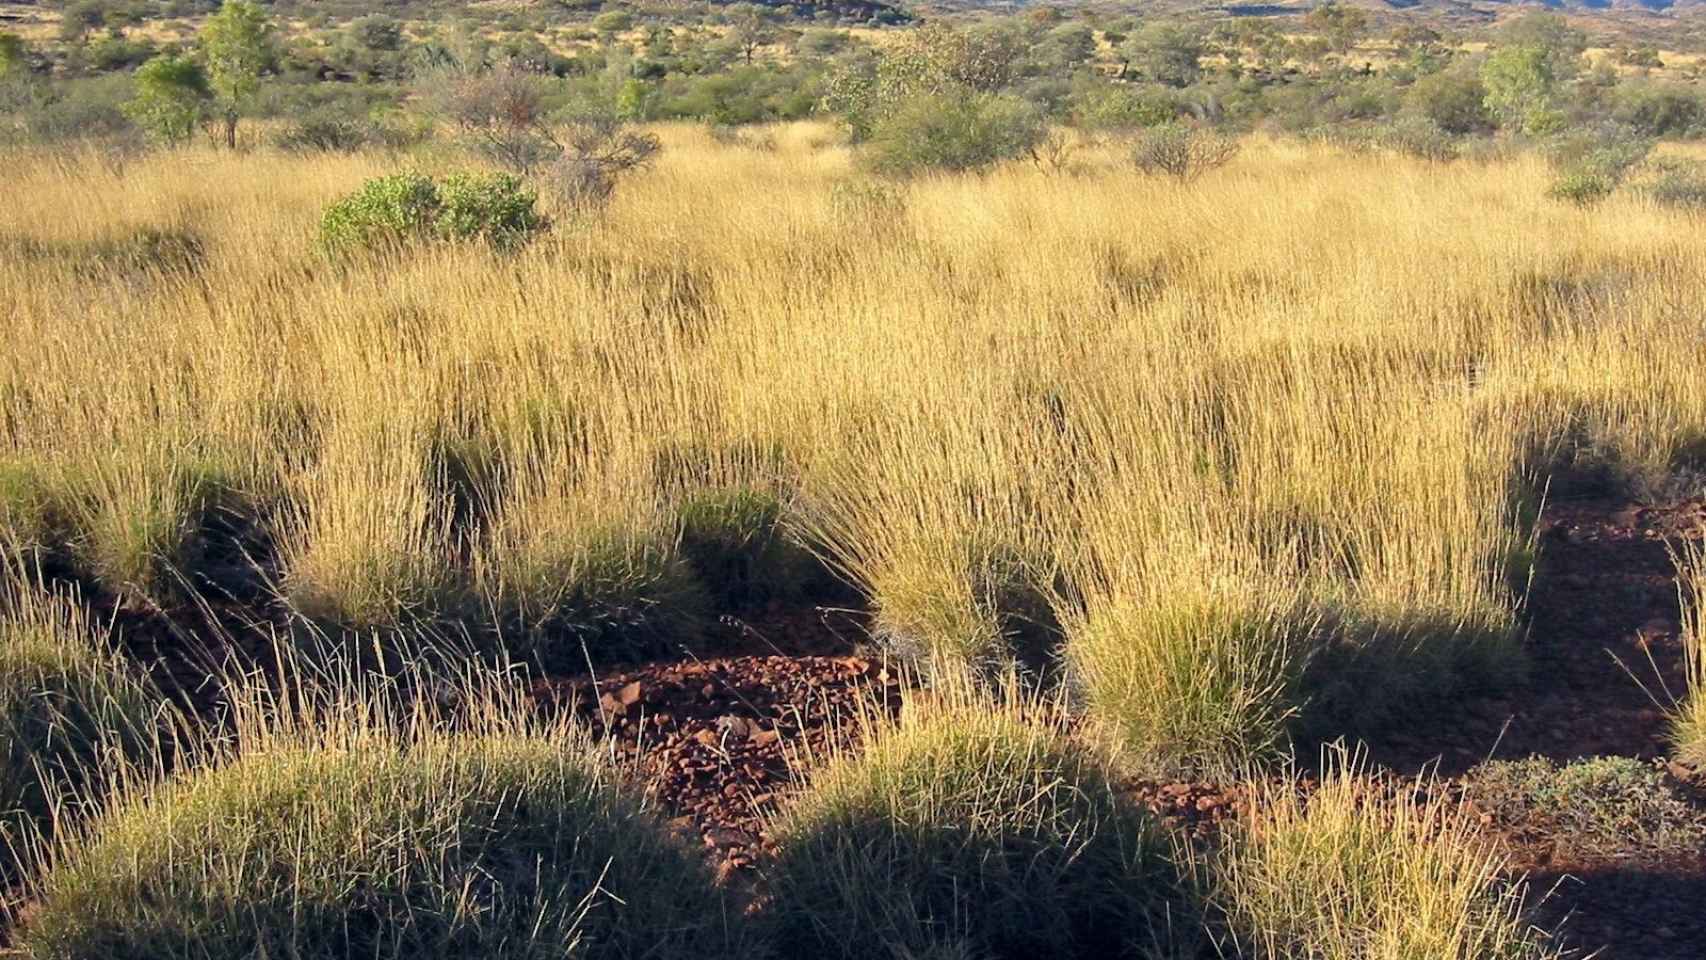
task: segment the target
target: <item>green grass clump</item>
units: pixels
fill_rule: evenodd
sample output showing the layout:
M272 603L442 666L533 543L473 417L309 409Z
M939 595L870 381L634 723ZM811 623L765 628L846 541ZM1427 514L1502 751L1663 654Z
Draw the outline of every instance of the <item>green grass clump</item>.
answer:
M1466 782L1466 793L1476 804L1506 825L1519 830L1544 832L1564 855L1609 858L1698 849L1706 840L1706 815L1702 815L1668 785L1664 773L1647 762L1625 757L1587 758L1560 765L1541 756L1519 760L1486 762L1472 771Z
M1341 736L1373 733L1421 717L1472 692L1503 689L1520 682L1527 665L1516 630L1495 614L1473 619L1445 610L1432 615L1418 604L1404 610L1335 605L1316 617L1318 638L1309 653L1301 679L1302 709L1297 733L1304 743L1321 743Z
M229 473L218 463L180 450L144 448L120 453L63 477L72 532L69 550L74 563L104 588L127 601L149 605L167 605L184 600L183 579L200 565L207 545L204 536L210 517L222 507L236 502Z
M457 723L431 700L348 692L320 697L250 695L236 708L238 735L191 768L154 787L118 797L89 830L63 843L29 891L34 906L17 932L17 945L30 960L289 957L302 958L704 958L736 955L728 913L704 863L666 829L637 795L626 789L583 732L564 723L528 720L523 703L451 686Z
M43 470L27 459L0 458L0 542L36 552L55 546L64 536L57 506Z
M1172 769L1235 773L1251 763L1271 759L1287 749L1301 709L1300 672L1313 624L1299 622L1282 611L1240 604L1226 598L1181 592L1148 601L1097 601L1069 628L1066 652L1071 674L1091 713L1134 751Z
M776 601L794 601L828 590L830 577L821 563L783 528L783 502L771 493L745 487L700 490L684 498L679 510L682 530L681 551L721 609L748 609Z
M1356 764L1340 757L1308 794L1285 782L1265 786L1248 808L1245 821L1228 834L1213 867L1212 904L1231 954L1249 960L1410 960L1423 957L1456 960L1540 960L1560 956L1525 919L1522 889L1504 882L1505 862L1465 807L1443 800L1420 784L1389 784L1360 777Z
M56 819L100 776L99 766L116 759L141 756L150 744L161 702L143 682L130 676L115 656L98 648L96 635L79 606L70 598L45 595L31 587L0 588L0 853L7 847L6 839L25 847L36 834L54 832Z
M475 583L493 617L505 652L553 671L585 669L589 655L596 660L627 659L675 651L679 645L691 646L703 635L709 603L705 589L691 567L658 529L571 525L549 537L532 528L499 528L492 548L482 555Z
M950 693L925 705L909 706L898 721L871 720L861 752L833 757L774 826L780 852L766 874L771 898L766 914L776 947L783 956L847 957L1134 957L1164 955L1174 930L1190 937L1195 928L1179 896L1180 884L1166 841L1152 833L1143 815L1118 797L1095 756L1067 741L1054 713L1009 693L1006 702L980 702L972 693Z

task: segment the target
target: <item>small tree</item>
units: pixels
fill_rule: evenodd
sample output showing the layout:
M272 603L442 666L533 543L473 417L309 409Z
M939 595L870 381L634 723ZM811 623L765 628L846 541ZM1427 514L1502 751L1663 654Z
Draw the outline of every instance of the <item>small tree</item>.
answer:
M1557 77L1552 56L1546 48L1531 43L1499 49L1486 60L1480 76L1485 90L1484 105L1506 126L1529 135L1541 135L1557 129L1564 119L1557 105Z
M1335 0L1330 0L1311 9L1305 17L1305 25L1325 35L1333 51L1344 54L1354 47L1367 28L1368 16L1363 10Z
M124 113L157 141L168 144L178 144L188 139L201 119L210 94L207 77L199 65L186 57L161 54L144 63L134 74L135 97L123 106Z
M1487 90L1478 75L1471 71L1451 69L1423 77L1414 83L1406 96L1406 107L1425 117L1440 129L1453 135L1465 135L1489 131L1494 124L1486 106Z
M552 179L564 203L572 209L585 213L601 209L610 199L620 178L630 172L648 165L662 147L656 135L634 130L615 117L606 115L583 115L563 123L559 138L562 143L561 153L552 170Z
M262 74L271 66L275 54L273 28L267 15L253 0L227 0L203 28L200 40L212 89L223 111L226 145L235 149L237 127L240 116L258 91Z
M1128 64L1153 81L1177 87L1188 86L1201 77L1200 60L1204 53L1203 39L1196 31L1168 23L1155 23L1146 27L1128 42L1122 50Z
M545 103L544 77L512 61L489 67L453 61L422 76L421 92L430 109L454 125L468 145L503 165L526 174L555 157L561 146L549 128Z
M599 14L593 21L593 27L601 34L607 37L632 29L634 22L632 14L622 10L610 10Z
M1235 139L1175 122L1148 129L1139 134L1133 148L1132 158L1139 171L1149 175L1166 175L1184 184L1205 172L1225 165L1238 153L1239 145Z
M99 0L80 0L64 8L60 25L60 39L70 43L80 42L91 32L105 25L107 21L107 10Z
M746 64L752 64L756 50L777 41L778 33L769 11L762 7L747 3L733 5L729 11L731 22L730 39L741 53Z
M354 22L351 27L351 32L356 42L369 51L387 52L398 50L403 43L403 33L401 24L393 18L382 14L374 14L362 18Z

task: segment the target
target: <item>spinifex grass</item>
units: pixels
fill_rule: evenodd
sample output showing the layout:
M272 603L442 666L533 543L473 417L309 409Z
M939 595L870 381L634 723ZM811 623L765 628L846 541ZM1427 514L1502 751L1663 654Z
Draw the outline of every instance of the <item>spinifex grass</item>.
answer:
M1467 807L1443 798L1438 783L1385 781L1368 777L1355 759L1338 753L1310 790L1284 781L1261 788L1214 860L1212 900L1234 955L1262 960L1401 960L1428 957L1486 960L1544 960L1561 955L1525 918L1524 889L1508 880L1505 860Z
M386 166L385 157L192 152L136 158L120 177L92 155L14 154L0 237L38 249L83 249L151 231L197 237L195 259L139 246L171 269L77 270L62 257L0 258L0 453L8 474L51 481L0 485L0 521L94 547L87 572L117 593L196 557L174 545L192 526L204 464L275 532L284 598L317 620L377 628L452 616L507 644L572 609L639 610L665 644L691 633L707 591L691 589L682 508L703 491L749 487L779 503L778 519L867 593L883 637L945 662L1066 659L1115 688L1141 689L1140 665L1200 660L1190 628L1137 629L1172 587L1213 585L1201 623L1260 622L1213 646L1233 683L1153 689L1173 730L1134 734L1134 747L1237 757L1284 748L1273 717L1350 728L1404 720L1480 678L1513 675L1532 516L1520 506L1553 465L1603 458L1617 482L1651 486L1697 458L1706 432L1706 348L1693 307L1706 293L1706 243L1688 217L1619 196L1585 212L1546 199L1547 167L1527 157L1447 165L1254 139L1233 166L1185 187L1135 175L1114 149L1082 151L1083 175L1053 178L1029 165L860 189L849 151L812 124L778 129L774 152L724 146L690 127L664 127L661 161L626 185L602 218L576 220L510 257L461 246L330 267L310 242L322 209ZM64 511L54 476L103 464L147 482L99 484L98 511ZM688 476L673 468L675 451L763 451L745 468ZM1095 702L1128 731L1158 728ZM1344 663L1337 679L1307 668ZM1324 636L1339 659L1313 656Z
M698 958L742 955L731 914L698 855L671 834L578 727L541 716L517 694L511 677L478 672L381 680L347 669L326 689L292 678L282 687L236 683L231 733L200 748L195 760L162 779L114 775L115 791L86 829L65 832L33 866L26 890L32 904L14 933L22 955L33 959L299 956L306 957Z
M1674 555L1682 617L1682 637L1685 655L1686 689L1680 702L1672 708L1670 735L1681 759L1692 764L1706 766L1706 540L1695 539L1686 542Z
M1166 957L1198 940L1197 922L1170 842L1148 816L1116 793L1108 768L1094 750L1069 738L1059 705L1028 699L1011 683L994 685L993 695L939 675L936 690L914 694L896 721L874 711L863 715L858 748L830 755L773 825L780 853L766 869L765 924L782 955L863 956L1098 957Z
M11 855L25 855L56 834L73 828L81 811L100 802L97 796L111 767L141 764L161 755L161 732L166 729L163 702L150 686L132 674L131 666L105 647L109 638L92 624L75 596L46 592L19 572L9 558L0 557L0 880L12 876Z

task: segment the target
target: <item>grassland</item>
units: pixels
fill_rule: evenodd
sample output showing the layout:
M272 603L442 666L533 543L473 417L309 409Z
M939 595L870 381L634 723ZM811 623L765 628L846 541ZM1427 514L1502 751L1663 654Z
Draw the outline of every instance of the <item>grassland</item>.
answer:
M704 645L707 625L730 604L706 543L738 558L774 598L803 588L809 551L858 589L880 644L929 675L1018 667L1060 688L1122 768L1229 777L1313 743L1448 713L1462 697L1524 682L1524 607L1548 485L1573 481L1656 497L1706 457L1706 348L1697 307L1706 297L1706 244L1698 219L1625 191L1587 210L1547 198L1550 170L1529 153L1447 164L1255 138L1233 163L1187 184L1138 176L1115 148L1086 144L1069 174L1016 163L984 175L869 181L829 127L799 123L729 145L696 128L662 126L663 156L597 216L552 209L554 230L518 253L447 244L332 262L312 242L322 209L398 158L179 150L133 156L12 151L0 235L0 536L123 615L172 618L201 604L237 609L282 640L355 634L396 646L449 635L559 671ZM1275 830L1361 855L1369 823L1347 779L1329 815L1277 805L1226 883L1256 889L1310 849L1274 841ZM1261 955L1296 955L1298 937L1267 922L1288 909L1248 896L1228 912ZM1469 841L1449 864L1452 903L1485 895L1498 858ZM1417 837L1465 829L1431 801L1389 815ZM1375 898L1384 924L1396 890L1439 872L1424 859ZM1397 957L1426 942L1393 927L1386 952L1307 955ZM1498 930L1499 956L1534 955Z

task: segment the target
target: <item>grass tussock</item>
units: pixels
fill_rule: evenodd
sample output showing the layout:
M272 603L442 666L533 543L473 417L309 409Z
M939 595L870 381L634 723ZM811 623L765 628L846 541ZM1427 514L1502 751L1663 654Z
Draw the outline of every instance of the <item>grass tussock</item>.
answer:
M1686 689L1680 702L1672 708L1670 719L1670 737L1682 761L1698 766L1706 766L1706 544L1699 539L1688 541L1674 554L1682 618L1682 636L1685 655Z
M1264 787L1215 860L1212 898L1232 955L1260 960L1402 960L1418 956L1465 960L1539 960L1562 955L1525 918L1522 888L1507 881L1504 858L1480 831L1471 810L1441 797L1426 783L1394 783L1365 778L1355 761L1340 754L1307 793L1286 781Z
M994 701L951 685L907 705L897 720L868 718L859 752L831 756L774 826L780 853L767 869L765 918L776 948L786 956L1165 957L1195 938L1195 925L1168 842L1144 816L1115 793L1105 765L1067 736L1058 710L1009 691Z
M0 584L0 864L30 854L41 842L73 824L107 782L106 769L140 763L160 753L159 729L164 702L144 681L132 675L131 666L104 646L108 638L92 624L76 597L49 593L29 583L6 564L0 564L6 582ZM8 864L0 867L0 878L12 873Z
M350 675L328 690L305 684L276 691L254 685L234 698L234 734L207 747L197 760L148 788L120 789L88 828L61 838L27 890L31 902L15 934L23 956L33 958L256 957L713 957L738 955L732 917L699 857L668 831L578 727L530 716L527 705L489 676L439 677L420 689Z

